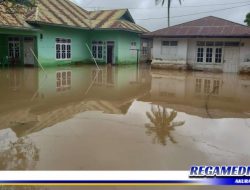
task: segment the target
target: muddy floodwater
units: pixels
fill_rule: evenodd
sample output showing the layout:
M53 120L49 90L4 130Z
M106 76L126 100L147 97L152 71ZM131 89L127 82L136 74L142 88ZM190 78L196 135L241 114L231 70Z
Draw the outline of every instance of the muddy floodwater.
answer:
M187 72L152 70L145 66L101 67L100 71L91 66L47 68L45 73L41 70L34 68L15 68L0 70L0 170L7 170L188 170L190 166L195 164L202 165L249 164L250 156L250 76L229 74L218 74L195 72Z

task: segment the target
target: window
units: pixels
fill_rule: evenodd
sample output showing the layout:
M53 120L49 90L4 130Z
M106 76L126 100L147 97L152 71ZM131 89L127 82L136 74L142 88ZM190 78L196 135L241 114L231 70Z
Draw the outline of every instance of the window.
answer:
M178 42L176 41L170 41L170 46L177 46L178 44Z
M201 63L205 62L206 63L216 63L214 64L222 63L223 61L223 48L226 47L238 47L240 46L240 42L236 42L234 41L230 42L216 41L217 42L209 41L197 41L197 63Z
M239 47L240 46L240 42L225 42L225 46L235 47Z
M92 53L94 58L99 59L103 59L103 42L101 41L93 41L92 44Z
M145 42L143 42L142 47L142 55L147 55L148 51L148 44Z
M164 41L160 42L162 43L161 49L161 53L165 59L171 60L175 60L177 59L178 45L178 41Z
M197 53L197 62L199 63L203 62L204 52L204 48L198 48Z
M198 41L197 44L197 46L205 46L205 42L201 41Z
M131 48L130 46L131 52L131 53L134 57L137 53L136 48L137 50L136 43L137 42L131 42Z
M162 41L162 46L169 46L169 41Z
M178 42L176 41L162 41L162 46L178 46Z
M221 63L222 61L222 48L216 48L215 51L215 63Z
M71 39L57 38L56 39L56 59L59 60L66 60L71 59Z
M206 61L207 63L211 63L213 60L213 48L207 48L206 51Z
M147 55L148 49L147 47L142 47L142 55Z
M20 39L18 38L9 38L8 41L8 54L9 58L19 58L20 56Z
M214 46L214 42L208 41L210 42L206 42L206 46Z
M131 47L135 47L136 49L136 42L131 42Z
M224 42L215 42L215 46L224 46Z

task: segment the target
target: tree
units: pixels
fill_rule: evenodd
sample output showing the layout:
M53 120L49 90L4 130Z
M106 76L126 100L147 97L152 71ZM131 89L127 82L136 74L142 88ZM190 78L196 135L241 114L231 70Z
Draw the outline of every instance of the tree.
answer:
M250 26L250 14L249 12L246 16L246 18L244 22L249 26Z
M170 27L170 11L172 0L155 0L155 3L158 5L160 2L162 5L163 6L167 1L168 15L168 27ZM181 5L182 1L183 0L178 0Z
M154 135L153 139L153 143L156 143L164 145L164 146L167 145L167 140L169 139L172 143L176 144L177 143L174 139L171 133L171 131L174 131L176 127L184 125L185 123L184 121L178 122L176 122L174 121L177 116L177 112L173 110L170 112L167 111L167 109L159 106L156 108L153 106L152 105L151 112L152 113L148 112L146 114L149 119L151 123L149 123L145 125L146 129L147 129L146 134L150 135Z
M4 5L6 8L6 12L10 14L21 13L25 12L26 11L31 9L36 6L36 0L0 0L0 5Z

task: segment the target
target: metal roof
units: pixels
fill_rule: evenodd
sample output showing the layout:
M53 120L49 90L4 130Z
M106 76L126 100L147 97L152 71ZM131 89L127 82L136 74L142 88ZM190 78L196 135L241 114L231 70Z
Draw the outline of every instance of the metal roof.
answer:
M223 19L216 17L211 16L207 17L192 21L181 24L151 32L145 34L144 36L147 37L201 37L250 37L250 27L236 23Z
M94 11L90 12L91 24L91 28L95 29L118 29L132 31L136 31L142 33L148 32L146 29L134 23L133 19L130 15L129 11L126 9L119 9L115 10L110 10ZM131 21L129 21L121 18L126 14L129 16Z
M50 24L64 25L68 26L84 28L89 28L90 26L89 15L88 11L85 10L79 7L73 3L67 0L37 0L37 7L28 14L27 13L26 21L29 22L36 22Z
M148 31L142 27L135 24L132 17L127 9L110 10L96 11L87 11L68 0L37 0L37 7L27 12L29 13L9 14L6 10L6 4L0 4L0 14L3 19L0 20L0 26L19 27L29 27L28 23L33 24L33 23L46 24L50 24L71 27L83 28L88 29L113 29L131 31L139 33L144 33Z

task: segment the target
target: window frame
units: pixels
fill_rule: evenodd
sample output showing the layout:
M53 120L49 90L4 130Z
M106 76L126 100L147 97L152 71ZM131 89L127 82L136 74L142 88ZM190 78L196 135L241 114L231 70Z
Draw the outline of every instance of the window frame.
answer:
M199 64L210 64L216 65L223 64L224 48L223 49L225 42L221 41L196 41L196 63ZM203 49L203 60L202 62L198 61L198 51L200 48ZM208 56L207 58L209 48L212 48L212 60L211 62L207 62ZM215 57L218 55L216 51L218 50L216 49L221 49L220 58L221 61L219 62L216 61L217 58ZM209 59L211 59L210 57Z
M104 58L104 45L105 47L104 41L98 40L93 40L91 43L91 52L93 57L97 60L103 60ZM93 48L94 47L96 47L96 54L94 57ZM99 48L101 48L101 57L99 57ZM95 42L97 43L94 43Z
M215 65L216 64L224 63L223 62L223 48L221 47L215 47L214 58ZM219 62L217 62L217 58L218 59L222 60ZM217 52L217 50L221 50L221 52ZM218 56L220 57L217 57Z
M179 43L177 40L162 40L161 42L161 46L173 47L177 47Z
M21 55L20 56L21 50L20 44L21 46L21 41L19 37L9 37L8 40L8 58L13 59L20 59ZM10 44L12 44L12 49L13 53L11 57L10 54ZM18 51L16 52L16 44L18 44ZM19 52L18 53L18 57L16 53Z
M72 40L71 38L57 37L55 39L55 57L56 61L72 60ZM60 58L57 57L58 50L57 49L57 45L59 45L60 46L59 53L60 54ZM57 42L57 39L64 40L67 42ZM63 51L65 51L65 58L63 58ZM62 49L63 45L65 48L65 50ZM71 56L69 57L68 58L68 53ZM69 45L69 50L68 48ZM69 41L71 42L68 42Z

